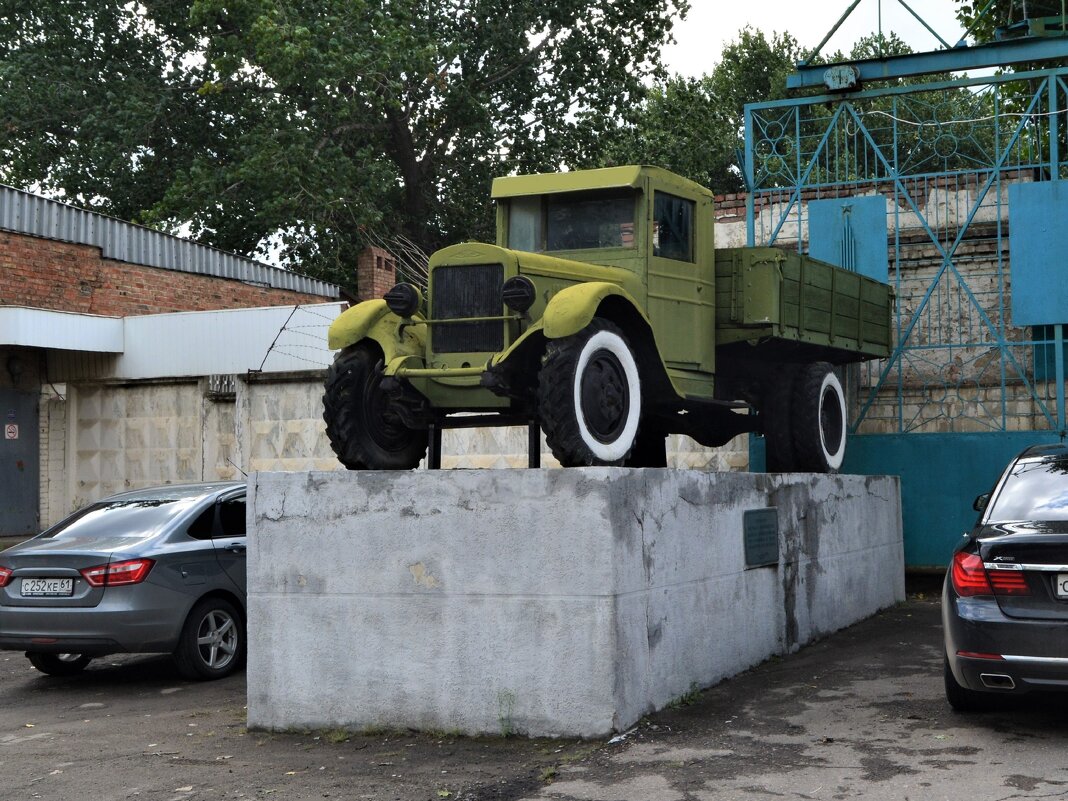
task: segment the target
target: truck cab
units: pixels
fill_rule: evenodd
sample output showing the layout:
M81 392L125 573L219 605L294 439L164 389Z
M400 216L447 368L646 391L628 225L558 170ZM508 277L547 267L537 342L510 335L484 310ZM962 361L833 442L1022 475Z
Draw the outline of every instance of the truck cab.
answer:
M660 354L669 368L685 372L712 373L715 365L715 265L713 195L707 189L657 167L621 167L581 172L499 178L493 184L493 197L497 202L498 244L513 250L550 254L566 259L621 268L635 277L626 286L653 326Z

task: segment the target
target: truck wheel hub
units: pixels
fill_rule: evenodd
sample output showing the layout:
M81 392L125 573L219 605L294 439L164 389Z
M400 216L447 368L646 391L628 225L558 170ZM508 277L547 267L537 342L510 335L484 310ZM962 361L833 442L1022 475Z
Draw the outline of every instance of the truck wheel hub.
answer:
M592 355L581 378L581 411L590 433L601 442L612 442L619 436L625 426L628 414L630 401L628 385L623 368L617 357L607 350L600 350Z

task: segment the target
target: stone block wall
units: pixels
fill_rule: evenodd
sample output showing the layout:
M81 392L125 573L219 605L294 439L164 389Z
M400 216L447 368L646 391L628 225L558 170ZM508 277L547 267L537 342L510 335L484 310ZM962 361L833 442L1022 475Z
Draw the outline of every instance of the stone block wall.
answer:
M41 452L40 518L43 526L53 524L80 505L112 493L159 483L242 479L243 471L334 471L343 469L329 445L322 416L322 373L313 370L305 374L237 380L235 397L217 398L207 393L207 379L132 383L78 382L43 387L40 406ZM526 468L526 428L456 429L443 432L443 469ZM718 471L743 470L748 466L748 437L740 436L723 449L704 448L685 436L668 437L668 466ZM559 467L543 440L542 467Z

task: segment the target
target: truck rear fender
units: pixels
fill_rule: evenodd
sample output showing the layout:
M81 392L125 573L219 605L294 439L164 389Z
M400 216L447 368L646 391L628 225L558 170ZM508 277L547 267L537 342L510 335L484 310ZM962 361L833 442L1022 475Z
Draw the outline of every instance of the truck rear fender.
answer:
M618 285L602 282L586 282L565 288L552 297L543 316L543 334L548 340L572 335L584 329L596 316L611 320L623 330L635 351L642 366L643 379L648 382L654 396L679 396L678 391L673 386L657 347L649 321L629 294Z
M370 339L378 343L387 364L399 356L424 356L424 350L426 326L422 324L422 317L417 315L408 324L388 309L384 300L376 299L360 303L343 312L328 328L328 347L333 350L346 348L364 339Z

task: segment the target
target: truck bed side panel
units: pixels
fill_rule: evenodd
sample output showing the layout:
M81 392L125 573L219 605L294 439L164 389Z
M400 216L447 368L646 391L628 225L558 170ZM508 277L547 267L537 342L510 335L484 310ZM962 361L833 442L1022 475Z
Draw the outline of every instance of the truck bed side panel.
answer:
M800 353L799 358L810 358L815 349L828 349L824 357L838 363L889 356L891 344L891 321L893 294L889 286L864 276L796 253L775 248L731 248L716 250L717 312L717 343L721 348L744 343L758 346L770 356L778 349L787 359L789 353Z

